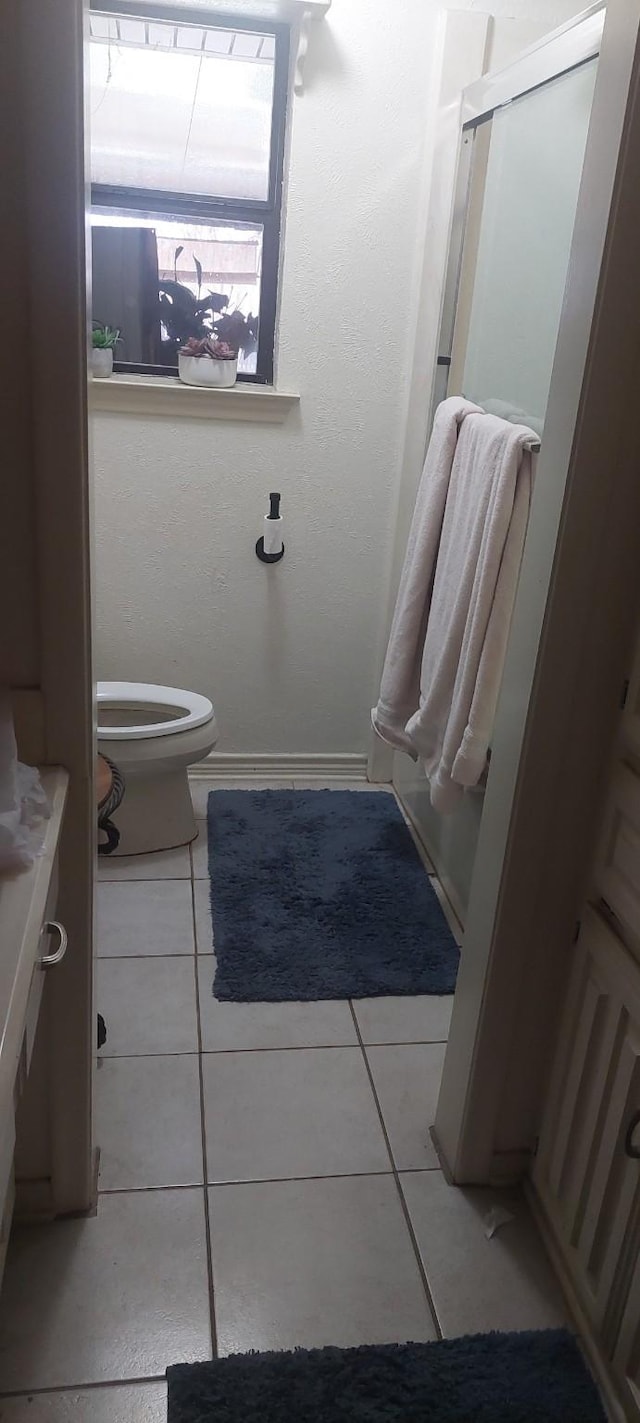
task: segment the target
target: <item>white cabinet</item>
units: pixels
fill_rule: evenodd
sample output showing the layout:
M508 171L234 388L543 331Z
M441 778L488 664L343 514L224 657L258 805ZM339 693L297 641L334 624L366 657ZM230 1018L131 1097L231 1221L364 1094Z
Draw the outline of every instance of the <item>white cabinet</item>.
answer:
M565 1008L551 1090L533 1173L535 1185L574 1279L579 1285L582 1303L603 1341L615 1342L617 1322L616 1292L626 1244L640 1201L640 1162L626 1155L625 1138L630 1122L640 1106L640 982L638 972L623 945L594 910L588 909L582 927ZM633 1140L640 1144L640 1127Z
M42 1017L44 986L50 970L64 957L65 933L55 921L57 890L57 853L67 794L68 774L60 768L43 768L42 779L50 809L41 850L29 870L0 879L0 1121L0 1280L15 1197L19 1204L23 1181L30 1201L34 1193L52 1211L50 1168L43 1154L49 1123L47 1095L50 1070L48 1034L37 1034ZM36 1092L34 1085L34 1069L40 1043L40 1081Z
M637 643L601 825L588 905L584 909L557 1044L554 1066L532 1173L535 1193L569 1291L586 1327L601 1380L622 1403L625 1417L640 1422L640 637Z

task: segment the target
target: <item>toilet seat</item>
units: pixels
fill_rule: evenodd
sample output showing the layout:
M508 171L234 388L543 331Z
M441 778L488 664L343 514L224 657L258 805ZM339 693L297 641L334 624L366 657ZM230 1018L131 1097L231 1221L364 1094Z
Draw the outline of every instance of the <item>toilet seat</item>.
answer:
M104 682L97 683L98 719L98 736L101 741L131 741L173 735L180 732L189 731L204 725L212 719L214 714L213 704L206 697L189 691L158 685L127 682ZM128 707L134 711L139 705L141 718L140 724L116 726L100 726L100 706L111 705ZM178 715L168 720L148 721L150 706L163 710L178 711Z

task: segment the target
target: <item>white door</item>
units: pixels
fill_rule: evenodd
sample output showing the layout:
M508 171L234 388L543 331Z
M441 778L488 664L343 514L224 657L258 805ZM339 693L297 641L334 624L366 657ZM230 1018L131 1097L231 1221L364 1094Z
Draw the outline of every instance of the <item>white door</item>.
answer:
M533 1169L533 1183L570 1279L634 1417L640 1417L640 767L638 731L638 687L640 683L640 638L625 697L589 895L573 957L573 967L560 1027L553 1076L545 1107L539 1146Z

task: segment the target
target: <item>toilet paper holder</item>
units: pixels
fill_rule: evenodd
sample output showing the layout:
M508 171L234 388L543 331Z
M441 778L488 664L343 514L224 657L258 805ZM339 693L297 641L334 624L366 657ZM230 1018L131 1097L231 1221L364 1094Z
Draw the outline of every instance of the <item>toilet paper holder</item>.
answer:
M281 535L282 525L282 518L279 511L281 498L280 493L271 493L269 497L270 503L270 511L264 520L265 534L259 538L256 544L256 554L261 561L270 564L278 563L283 558L285 550ZM276 548L279 542L280 548Z

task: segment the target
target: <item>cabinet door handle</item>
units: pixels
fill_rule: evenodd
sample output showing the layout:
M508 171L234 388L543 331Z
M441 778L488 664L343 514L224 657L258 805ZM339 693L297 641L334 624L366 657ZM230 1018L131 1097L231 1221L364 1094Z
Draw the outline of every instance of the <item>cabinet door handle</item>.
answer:
M633 1142L634 1133L640 1122L640 1109L633 1114L630 1120L626 1131L624 1148L627 1156L633 1159L640 1159L640 1146L635 1146Z
M45 969L57 965L64 958L68 945L68 937L67 932L63 925L57 921L46 921L43 925L42 930L42 934L56 934L58 938L58 948L51 953L42 957L40 961L40 966Z

